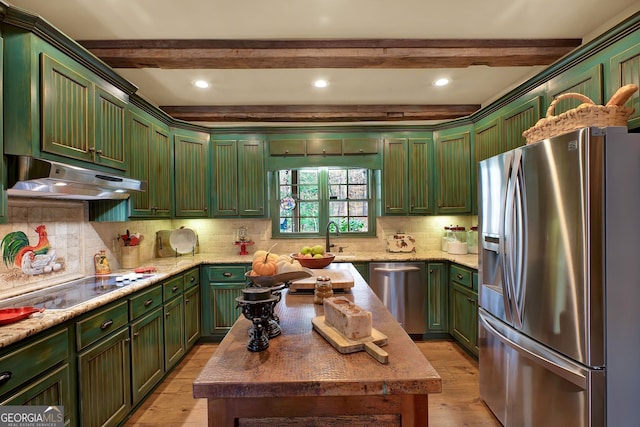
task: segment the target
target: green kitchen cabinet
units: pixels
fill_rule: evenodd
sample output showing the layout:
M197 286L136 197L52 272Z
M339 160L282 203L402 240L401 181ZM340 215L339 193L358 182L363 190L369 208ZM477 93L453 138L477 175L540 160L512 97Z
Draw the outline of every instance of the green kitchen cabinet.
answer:
M50 406L64 406L65 411L64 418L66 427L79 425L76 418L75 391L70 372L71 354L73 350L68 328L66 327L43 332L32 338L13 345L0 353L0 405L27 405Z
M202 335L215 340L222 340L241 313L237 307L236 297L242 296L242 291L246 286L245 272L249 269L243 265L219 265L203 267L203 276L202 321Z
M131 398L130 336L128 327L121 327L80 353L78 357L79 381L79 399L81 410L81 425L85 427L112 426L119 425L132 409Z
M164 333L165 355L165 370L169 370L185 355L184 314L184 296L181 295L164 304Z
M604 93L603 67L601 63L592 64L588 61L551 79L547 84L545 107L548 108L555 99L560 95L566 93L577 93L588 96L595 104L602 104ZM583 101L579 99L571 98L567 98L558 102L552 111L553 115L558 115L568 110L578 107Z
M446 263L438 262L429 262L427 265L427 276L426 297L427 317L426 321L427 327L427 336L439 337L448 334L448 300L447 267Z
M425 214L433 212L432 181L433 149L433 142L431 138L411 137L413 138L387 138L383 141L382 211L385 215L402 214Z
M4 79L12 83L4 86L4 98L12 100L10 110L5 109L5 139L13 142L5 146L5 154L26 155L61 161L70 159L71 163L99 165L103 169L126 175L128 164L128 156L125 140L125 115L129 97L125 91L111 83L111 81L124 82L128 91L132 85L113 72L101 69L99 74L87 68L92 61L81 64L34 34L11 26L3 28L4 44L4 54L11 57L11 61L4 60Z
M541 116L541 107L542 97L536 96L530 99L521 99L505 112L501 114L503 151L507 151L522 146L526 144L526 140L522 135L522 133L537 123Z
M436 164L437 214L456 214L472 212L472 194L476 179L472 179L471 148L471 126L464 126L435 133L436 155Z
M174 195L175 217L182 218L207 218L209 214L210 163L209 144L209 134L188 131L181 129L174 134L174 181L175 191Z
M477 343L478 329L478 305L477 282L477 271L456 264L452 264L449 269L449 299L450 297L449 331L456 341L472 354L478 356L478 347Z
M619 88L628 84L634 84L640 87L640 48L640 42L636 42L627 47L627 48L611 57L609 64L610 77L609 88L606 99L610 99ZM640 92L636 91L624 105L634 108L634 112L629 117L628 126L631 130L640 127Z
M266 193L266 180L264 146L264 141L259 138L238 138L226 136L225 139L216 139L213 143L214 189L211 197L214 205L213 217L264 217L266 213L265 197Z
M0 160L0 224L8 222L8 198L6 190L6 180L7 174L4 156ZM3 81L3 59L4 51L3 47L4 45L1 30L0 28L0 81ZM3 91L0 89L0 129L4 129L3 116L4 118L3 109ZM4 152L3 132L0 132L0 152Z
M131 370L132 392L132 402L134 406L146 396L164 376L164 337L162 286L155 285L150 288L137 293L129 299L129 314L131 321L130 327L131 339Z
M128 112L127 134L129 143L130 157L129 168L131 177L147 182L147 192L133 192L130 197L130 217L155 218L170 218L172 213L173 189L172 175L173 165L171 137L169 127L143 111L130 106Z
M201 316L200 293L200 285L197 284L184 290L184 300L185 318L184 322L185 336L185 350L188 352L196 343L201 336L200 321Z

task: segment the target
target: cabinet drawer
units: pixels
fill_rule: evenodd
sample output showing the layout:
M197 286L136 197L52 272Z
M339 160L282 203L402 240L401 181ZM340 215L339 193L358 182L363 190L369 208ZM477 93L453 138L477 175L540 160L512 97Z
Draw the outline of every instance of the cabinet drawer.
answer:
M163 301L163 293L162 286L158 285L135 296L129 299L129 309L130 319L135 319L153 310L161 305Z
M215 267L206 267L206 273L208 282L245 282L246 279L244 275L245 273L245 266L217 266Z
M320 140L308 140L306 146L306 150L308 155L342 155L342 141L339 139L322 139Z
M269 143L269 151L270 155L275 156L282 156L295 155L300 156L305 154L305 140L301 139L294 139L290 140L271 140Z
M164 301L167 301L178 295L182 294L184 289L184 275L179 275L173 278L172 278L167 281L162 285L163 289L163 297Z
M460 267L456 265L451 265L450 270L450 280L456 282L469 288L472 288L472 284L471 271L467 269Z
M200 283L199 276L199 269L194 269L184 274L184 288L185 290L190 288L191 287Z
M351 139L344 139L342 144L343 148L343 154L347 155L356 154L378 154L378 141L373 138L353 138Z
M65 329L53 334L52 334L20 347L16 350L8 353L0 358L0 395L35 377L46 370L60 362L68 358L68 331Z
M124 326L128 323L128 302L124 301L110 308L98 311L93 315L76 323L77 347L80 350Z

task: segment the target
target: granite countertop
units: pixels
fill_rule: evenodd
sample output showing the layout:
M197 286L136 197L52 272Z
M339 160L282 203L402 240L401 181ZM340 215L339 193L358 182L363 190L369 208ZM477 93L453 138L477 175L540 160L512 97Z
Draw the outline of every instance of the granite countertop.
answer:
M252 261L252 256L203 254L165 258L156 258L144 263L145 266L152 266L157 269L156 273L152 278L132 284L89 301L64 310L46 310L42 313L33 314L30 318L11 324L0 326L0 349L73 318L159 282L167 278L203 264L246 264ZM478 254L458 255L452 255L438 250L413 253L366 252L355 254L336 254L335 262L339 262L400 261L451 261L477 270Z

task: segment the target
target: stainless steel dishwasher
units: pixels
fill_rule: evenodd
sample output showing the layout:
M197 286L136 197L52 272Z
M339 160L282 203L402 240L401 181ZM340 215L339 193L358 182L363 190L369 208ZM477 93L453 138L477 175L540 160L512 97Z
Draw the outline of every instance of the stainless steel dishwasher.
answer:
M421 262L397 262L392 263L369 263L369 275L370 287L408 334L426 334L425 264Z

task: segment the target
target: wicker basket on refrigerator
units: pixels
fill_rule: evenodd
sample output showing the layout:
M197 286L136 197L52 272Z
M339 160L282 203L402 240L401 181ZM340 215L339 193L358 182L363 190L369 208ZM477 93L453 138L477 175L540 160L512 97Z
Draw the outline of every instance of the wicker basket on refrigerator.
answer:
M584 95L577 93L564 93L555 98L549 106L545 117L539 120L534 126L522 133L528 145L533 143L585 127L627 126L628 117L633 113L635 109L623 105L633 94L639 88L634 84L629 84L620 88L606 105L595 105L591 99ZM578 99L583 103L575 108L554 116L555 107L559 101L569 98Z

